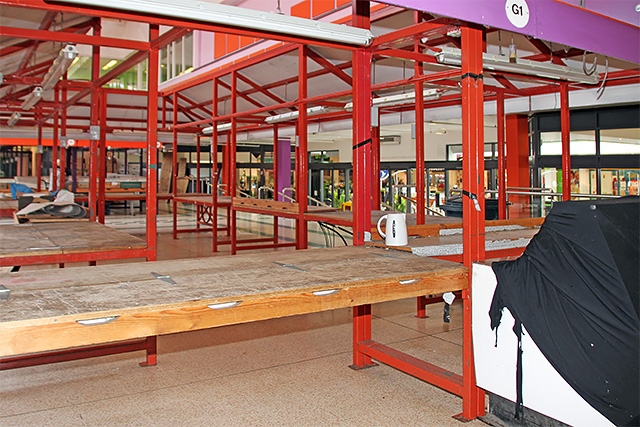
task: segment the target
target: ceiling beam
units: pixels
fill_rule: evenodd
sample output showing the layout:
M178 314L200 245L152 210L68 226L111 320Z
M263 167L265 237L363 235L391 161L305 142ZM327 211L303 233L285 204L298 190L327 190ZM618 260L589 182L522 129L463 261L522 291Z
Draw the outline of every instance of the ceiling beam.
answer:
M350 86L354 86L353 85L352 77L350 76L341 69L329 61L311 48L308 47L305 49L307 57L312 59L315 62L331 73L345 82Z

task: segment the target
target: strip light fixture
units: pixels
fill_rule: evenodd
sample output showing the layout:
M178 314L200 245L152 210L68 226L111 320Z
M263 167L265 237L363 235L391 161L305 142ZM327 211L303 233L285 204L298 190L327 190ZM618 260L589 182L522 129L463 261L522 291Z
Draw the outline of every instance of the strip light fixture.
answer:
M217 130L218 132L222 132L227 131L231 129L231 123L224 123L217 125ZM213 126L208 126L210 127L203 128L202 133L205 135L211 135L213 132Z
M62 48L44 78L42 84L42 90L47 91L53 89L60 79L68 69L79 53L77 49L74 45L69 44Z
M369 30L343 25L268 12L196 0L182 0L178 2L174 0L111 0L107 2L100 0L60 0L59 3L79 5L100 9L104 8L176 19L180 19L204 23L287 35L336 43L344 45L370 46L375 38Z
M21 116L21 114L17 111L13 113L8 120L7 125L10 127L14 126L20 120Z
M27 96L21 106L22 110L29 110L42 99L43 95L43 89L40 87L35 87L33 91Z
M272 124L281 122L288 121L296 120L299 116L299 111L293 111L285 113L271 116L265 118L265 122ZM314 106L316 107L311 107L306 110L308 116L314 116L322 114L328 112L328 108L323 106Z
M406 93L375 98L372 101L373 107L382 107L402 105L410 104L415 102L415 92L408 92ZM435 100L440 99L442 95L442 91L437 89L427 89L423 91L423 96L424 100ZM343 107L347 111L353 111L353 102L349 102Z
M516 58L516 62L510 62L509 57L500 55L483 53L483 68L491 70L516 73L553 79L593 85L598 84L600 76L597 72L587 76L583 71L566 66L549 63L545 63L524 59ZM461 49L444 47L441 51L435 54L436 60L440 63L450 65L462 65L462 53Z

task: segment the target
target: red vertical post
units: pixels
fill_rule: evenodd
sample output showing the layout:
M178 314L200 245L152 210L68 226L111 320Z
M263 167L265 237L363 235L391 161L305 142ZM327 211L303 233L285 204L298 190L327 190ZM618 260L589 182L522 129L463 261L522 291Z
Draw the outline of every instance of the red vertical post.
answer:
M66 163L67 157L67 148L66 144L60 146L60 164L59 189L64 189L66 182L66 172L67 167ZM66 107L61 107L61 135L67 137L67 111ZM67 100L67 89L65 85L61 90L61 105L64 106ZM65 84L67 81L65 73L64 82ZM69 138L66 138L67 143Z
M568 83L564 82L560 84L561 127L562 153L562 197L563 201L571 200L571 165L570 142L570 119L569 100Z
M424 98L423 94L424 88L424 84L422 80L415 82L415 128L416 164L416 224L425 224L425 198L429 198L426 194L425 175L425 159L424 110ZM423 74L423 63L415 60L414 67L414 76L419 76ZM414 40L414 51L419 54L421 51L419 40ZM421 12L414 11L414 22L419 23L421 20Z
M372 150L372 170L371 174L372 196L372 210L380 210L381 203L380 172L381 168L380 163L381 159L380 150L380 127L376 126L371 128ZM372 114L378 115L377 121L379 124L379 110L376 108L372 108Z
M368 305L357 306L353 307L353 330L353 365L349 366L353 369L362 369L376 365L372 362L371 357L363 353L358 350L358 343L371 340L372 333L371 326L371 305L367 304Z
M146 205L146 227L147 261L155 261L157 257L157 226L156 222L157 214L158 157L157 136L158 114L158 73L159 49L156 45L149 50L147 81L148 100L147 98L147 146ZM159 37L159 25L149 24L149 42L152 43Z
M484 153L483 66L482 62L483 42L483 30L462 26L462 95L463 145L463 190L467 192L463 200L463 263L471 270L473 262L484 260L485 255L484 216ZM473 419L484 414L484 392L476 386L471 327L471 274L469 274L469 287L463 294L463 410L459 417L463 419ZM475 208L480 206L480 212Z
M196 161L197 159L196 166L196 185L195 192L200 194L201 190L201 186L200 182L201 174L201 164L200 166L201 158L201 136L198 134L196 138Z
M98 221L103 224L105 223L106 195L106 176L107 172L106 165L106 136L107 114L107 103L108 95L106 91L101 90L102 94L100 98L100 137L98 147L98 191Z
M497 118L497 145L498 167L498 211L499 219L507 219L507 201L506 184L507 186L505 151L505 120L504 97L504 93L500 91L497 94L496 104Z
M35 114L38 125L37 132L37 137L36 160L36 171L35 175L37 180L36 189L38 192L42 191L41 185L42 179L42 156L43 152L42 137L42 128L43 124L40 120L40 115L37 111Z
M358 48L352 52L353 74L353 185L354 192L353 203L353 245L363 245L365 240L365 232L371 232L371 180L368 172L371 167L372 161L371 116L371 51L366 48ZM369 29L370 25L370 11L369 2L357 1L353 0L352 5L352 26Z
M308 202L308 149L307 126L307 106L306 102L307 94L307 60L306 49L304 45L300 45L298 51L298 109L299 113L297 127L296 171L296 198L299 208L298 217L296 220L296 249L307 249L308 245L308 228L307 223L304 217Z
M174 92L173 95L172 106L173 104L172 125L172 175L171 179L172 185L172 214L173 224L177 224L177 201L174 199L177 194L177 178L178 172L177 168L178 142L178 138L176 126L177 125L178 105L178 101L177 92ZM173 232L173 239L177 239L177 227L174 227Z
M238 98L237 91L237 72L235 69L231 74L231 112L232 116L231 121L231 127L229 131L227 145L229 149L229 157L227 161L229 165L229 180L228 184L231 198L236 196L237 170L236 162L237 158L236 150L237 144L236 137L237 119L235 115L237 112L237 102Z
M99 137L92 132L90 137L89 156L89 180L88 197L89 217L90 221L96 221L97 217L97 193L98 157L98 141ZM99 80L100 76L100 46L94 45L92 48L92 65L91 69L93 90L91 96L90 126L95 129L99 126L100 112L100 97L101 95L100 88L95 86L95 82ZM94 27L94 36L100 36L101 32L101 24L97 23Z
M57 104L55 110L53 118L53 130L52 147L51 166L51 170L49 187L52 191L56 191L58 188L58 180L57 167L58 161L59 131L59 125L60 115L59 110L57 107L59 104L59 89L56 87L54 90L54 104Z
M217 185L219 173L218 166L218 139L217 122L212 120L212 129L210 149L211 163L211 182L212 204L211 220L212 222L212 252L218 252L218 206L218 189ZM214 78L212 82L212 119L214 119L218 116L218 79ZM229 216L227 219L227 224L231 223Z

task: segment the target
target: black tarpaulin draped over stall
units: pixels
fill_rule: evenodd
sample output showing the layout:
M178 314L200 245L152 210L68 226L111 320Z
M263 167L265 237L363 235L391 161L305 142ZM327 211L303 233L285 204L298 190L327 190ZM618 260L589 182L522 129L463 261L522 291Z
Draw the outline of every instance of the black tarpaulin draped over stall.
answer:
M521 324L553 367L581 397L615 425L638 425L640 400L640 329L639 325L640 275L640 197L629 197L604 201L578 201L555 203L540 230L518 260L493 263L492 267L497 277L497 285L490 311L492 329L499 326L503 307L508 308L516 320L514 330L517 334ZM519 385L517 415L521 410L522 393ZM520 379L522 366L519 362L518 368Z

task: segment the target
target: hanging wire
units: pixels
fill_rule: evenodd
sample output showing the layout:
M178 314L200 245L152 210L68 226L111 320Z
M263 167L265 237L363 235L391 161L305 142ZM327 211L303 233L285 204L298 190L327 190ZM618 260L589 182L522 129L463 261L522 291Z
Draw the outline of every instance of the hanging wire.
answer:
M277 0L277 10L278 14L282 15L283 14L281 9L280 0Z
M503 53L501 39L501 32L502 31L498 30L498 34L499 50L499 55L502 56L503 56Z
M590 76L596 71L597 65L597 53L594 53L594 57L592 66L589 68L587 68L586 59L587 52L583 51L582 67L583 71L586 75Z

